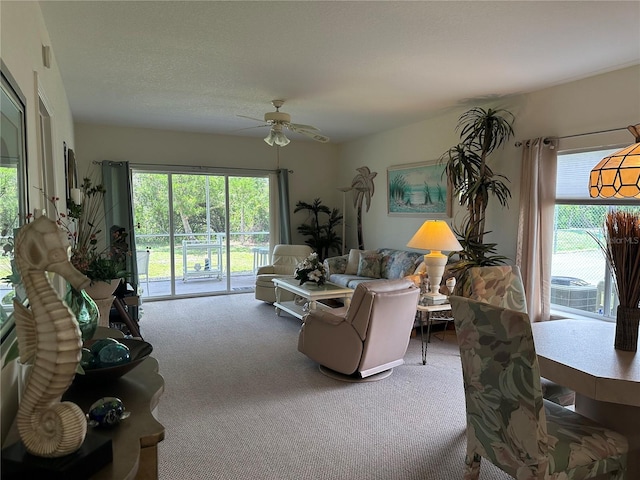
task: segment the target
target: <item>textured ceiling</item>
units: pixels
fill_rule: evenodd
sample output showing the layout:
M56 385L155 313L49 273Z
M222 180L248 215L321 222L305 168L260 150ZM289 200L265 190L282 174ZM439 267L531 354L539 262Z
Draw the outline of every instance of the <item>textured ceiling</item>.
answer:
M75 121L242 135L266 136L268 128L249 128L260 124L237 114L260 118L272 109L271 99L287 100L282 110L291 114L293 122L314 125L335 142L346 141L420 120L449 107L536 90L640 63L640 2L604 1L491 1L393 2L291 1L287 2L147 1L40 1L41 7ZM299 141L307 138L287 132L292 140Z

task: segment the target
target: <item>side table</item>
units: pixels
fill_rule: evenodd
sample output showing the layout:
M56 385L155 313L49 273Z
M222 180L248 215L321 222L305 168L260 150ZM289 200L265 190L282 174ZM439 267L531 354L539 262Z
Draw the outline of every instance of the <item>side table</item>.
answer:
M427 346L431 336L431 327L434 321L436 320L445 322L445 332L448 325L448 322L454 319L450 316L444 317L438 316L436 319L434 315L438 312L451 312L451 306L448 302L444 304L434 305L422 305L418 304L417 309L419 314L422 350L422 361L423 365L426 365ZM427 328L426 336L425 337L424 326L426 322Z

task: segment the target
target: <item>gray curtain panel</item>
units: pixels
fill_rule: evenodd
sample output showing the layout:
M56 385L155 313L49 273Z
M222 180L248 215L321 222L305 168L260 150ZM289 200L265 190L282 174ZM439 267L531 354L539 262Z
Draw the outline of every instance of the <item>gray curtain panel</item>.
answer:
M131 181L129 162L114 162L105 160L101 162L102 172L102 181L106 191L104 197L105 221L105 232L107 244L111 244L113 230L123 229L126 234L126 242L130 253L126 260L126 268L127 274L126 281L132 285L137 292L138 282L137 261L135 249Z
M291 224L289 202L288 170L284 169L280 169L277 171L278 177L278 205L280 216L280 224L278 225L280 238L278 243L285 244L291 244Z

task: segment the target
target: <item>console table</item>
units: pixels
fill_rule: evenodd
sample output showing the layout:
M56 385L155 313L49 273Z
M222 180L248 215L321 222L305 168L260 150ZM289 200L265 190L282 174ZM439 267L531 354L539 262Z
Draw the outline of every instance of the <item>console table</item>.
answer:
M92 480L158 479L158 459L157 444L164 439L164 427L157 419L157 407L161 396L164 391L164 380L159 373L159 365L155 358L149 357L139 365L119 379L108 382L72 385L61 399L75 403L87 413L92 403L103 397L114 396L122 400L126 409L132 414L119 425L111 429L96 429L100 434L111 438L112 442L113 461L91 477ZM19 440L17 428L14 422L4 444L9 445ZM99 327L97 337L111 336L116 337L121 336L120 332ZM114 332L113 336L107 333Z

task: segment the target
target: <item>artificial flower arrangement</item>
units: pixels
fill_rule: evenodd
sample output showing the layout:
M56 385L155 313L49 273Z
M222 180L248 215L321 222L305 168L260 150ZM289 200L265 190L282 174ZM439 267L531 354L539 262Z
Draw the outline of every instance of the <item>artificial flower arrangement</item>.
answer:
M99 246L98 236L102 231L101 227L104 222L104 216L102 212L103 198L106 191L102 184L94 184L90 178L84 178L79 190L67 202L68 214L58 211L57 205L58 197L52 197L48 199L56 210L58 224L67 234L69 240L71 255L70 260L73 266L93 281L104 281L109 282L113 279L126 277L126 257L128 250L126 239L127 234L122 228L112 234L111 245L103 247Z
M313 282L320 286L324 284L326 280L326 271L323 264L318 258L318 254L314 252L309 255L305 260L297 265L294 274L296 279L300 280L300 286L306 282Z

